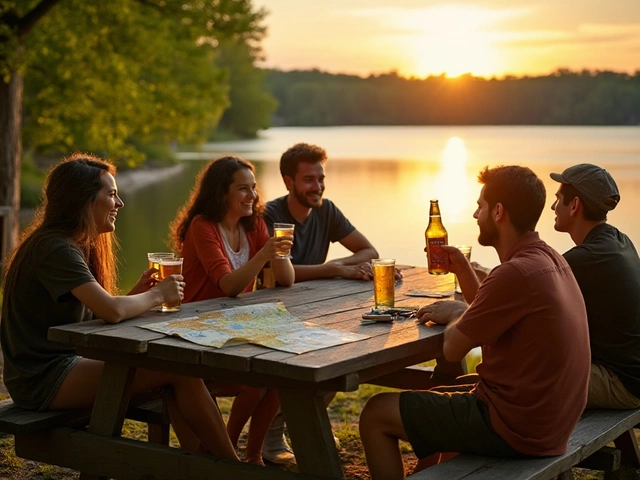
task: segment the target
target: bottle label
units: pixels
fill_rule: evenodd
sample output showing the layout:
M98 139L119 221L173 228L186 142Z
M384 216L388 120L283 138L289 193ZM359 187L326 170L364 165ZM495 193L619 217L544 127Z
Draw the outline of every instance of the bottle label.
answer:
M429 254L429 259L430 263L434 266L439 265L448 265L448 254L440 247L447 244L444 237L439 238L428 238Z

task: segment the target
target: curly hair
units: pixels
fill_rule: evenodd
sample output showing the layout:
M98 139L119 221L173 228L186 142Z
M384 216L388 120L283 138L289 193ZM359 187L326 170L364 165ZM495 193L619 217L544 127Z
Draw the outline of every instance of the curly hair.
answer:
M113 232L98 234L93 214L93 207L99 192L103 186L101 179L105 173L116 174L115 166L90 154L74 153L53 167L48 175L43 188L43 201L37 209L33 219L21 236L19 244L8 257L5 268L4 292L14 290L20 270L37 268L38 260L38 248L46 239L56 236L62 236L73 242L81 251L90 270L96 279L110 294L117 293L117 264L115 253L118 244ZM6 301L2 309L6 308Z
M546 191L543 183L530 168L519 166L499 166L491 169L487 167L478 174L478 181L485 186L484 195L491 210L497 203L501 203L509 214L510 221L519 233L526 233L534 230L542 212L546 199Z
M299 143L286 150L281 157L280 164L280 170L282 177L287 176L294 178L297 171L298 165L301 162L313 163L320 162L325 163L327 160L327 155L325 150L318 146L305 143Z
M180 252L188 229L195 216L200 215L209 221L218 223L223 220L227 212L228 208L225 202L225 196L234 180L234 174L242 168L248 169L255 174L255 168L251 163L237 156L225 156L212 161L201 170L191 191L189 200L185 203L169 226L170 230L169 245L176 252ZM264 209L259 192L254 202L252 215L239 219L246 232L254 231L257 217L262 216Z

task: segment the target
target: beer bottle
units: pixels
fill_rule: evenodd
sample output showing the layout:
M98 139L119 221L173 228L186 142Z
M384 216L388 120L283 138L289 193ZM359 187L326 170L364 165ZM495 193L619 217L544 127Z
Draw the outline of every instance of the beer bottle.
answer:
M449 273L449 261L448 254L440 246L448 244L448 235L446 230L442 223L438 200L430 200L429 224L425 232L428 262L428 273L434 275L443 275Z

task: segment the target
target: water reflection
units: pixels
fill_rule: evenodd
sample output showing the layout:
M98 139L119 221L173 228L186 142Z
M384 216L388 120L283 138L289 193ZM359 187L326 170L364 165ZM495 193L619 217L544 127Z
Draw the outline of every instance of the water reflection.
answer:
M356 227L370 239L382 256L397 258L398 263L426 266L424 231L428 222L429 199L438 197L451 244L472 244L474 259L488 266L495 266L499 261L494 249L477 246L478 227L473 216L481 186L477 181L477 172L486 166L517 164L530 166L545 183L548 200L538 226L542 238L562 253L572 246L570 236L553 231L553 213L549 208L558 185L549 178L550 171L561 171L571 165L587 161L607 168L617 181L622 197L620 205L609 216L610 221L640 246L640 223L636 222L635 206L640 203L640 140L637 128L559 127L338 127L334 128L276 128L262 133L258 140L204 146L210 151L203 156L210 160L225 152L235 152L255 163L257 170L256 180L266 200L287 194L277 165L281 153L298 141L319 144L328 151L326 197L334 201ZM146 264L146 251L165 249L169 223L186 200L202 162L190 161L181 175L139 190L122 192L126 206L118 217L117 231L123 246L122 289L133 285ZM338 244L332 244L328 258L337 258L348 253Z
M440 163L440 170L435 180L437 196L440 201L441 207L446 209L447 221L457 223L468 219L470 209L472 209L476 199L472 195L476 190L476 183L474 179L474 174L468 171L468 152L464 141L456 136L452 136L447 141L442 153Z

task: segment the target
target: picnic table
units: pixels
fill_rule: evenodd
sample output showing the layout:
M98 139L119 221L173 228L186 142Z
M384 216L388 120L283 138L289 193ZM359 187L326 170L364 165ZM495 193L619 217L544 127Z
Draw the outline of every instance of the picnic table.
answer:
M92 413L88 430L58 429L34 435L35 449L48 451L49 463L64 465L83 472L83 478L94 477L174 479L179 478L344 478L323 398L327 392L356 391L361 383L374 383L381 378L391 378L406 367L440 357L442 348L443 326L420 326L412 319L390 323L361 324L361 314L370 309L373 302L372 281L329 279L296 283L292 287L260 290L233 298L220 298L182 305L182 311L170 314L151 311L134 319L115 325L107 324L99 320L51 328L48 339L75 347L82 356L105 361L105 367ZM277 389L299 469L298 474L272 468L255 466L119 437L135 371L139 367L217 380ZM281 301L294 317L325 327L370 335L367 339L301 354L288 353L250 344L219 348L207 347L138 327L147 324L198 315L202 313L241 306ZM436 299L409 297L406 292L417 289L452 291L452 277L430 276L425 268L405 267L403 281L396 284L396 306L431 304ZM462 364L442 364L442 372L453 376L463 373Z

